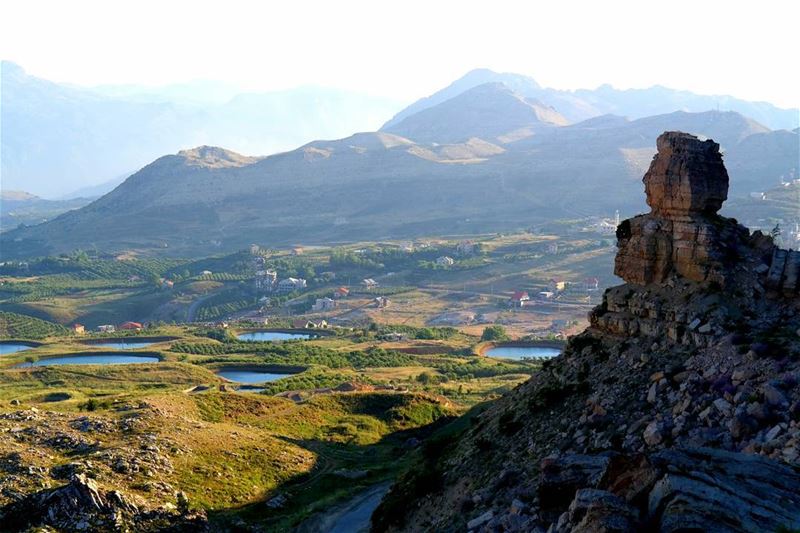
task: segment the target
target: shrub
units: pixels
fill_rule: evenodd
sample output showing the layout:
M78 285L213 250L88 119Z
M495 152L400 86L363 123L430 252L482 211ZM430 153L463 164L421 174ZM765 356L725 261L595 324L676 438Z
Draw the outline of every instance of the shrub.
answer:
M491 326L487 326L484 330L481 337L481 341L501 341L508 340L508 335L505 329L502 325L493 325Z

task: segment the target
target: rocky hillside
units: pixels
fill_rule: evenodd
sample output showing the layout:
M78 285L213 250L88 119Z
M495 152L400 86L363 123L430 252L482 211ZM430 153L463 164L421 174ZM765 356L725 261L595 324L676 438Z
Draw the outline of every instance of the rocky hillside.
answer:
M716 143L673 131L659 136L657 153L643 179L650 212L622 222L617 231L619 249L614 270L626 283L608 290L590 317L590 328L570 340L562 355L548 362L541 372L484 411L471 417L467 429L443 434L425 444L420 462L389 493L372 519L375 531L776 531L800 529L800 252L778 249L770 238L717 214L728 193L729 179Z
M662 130L677 129L717 139L735 166L731 171L731 194L744 195L776 185L798 165L797 132L773 132L746 117L733 112L675 113L631 121L617 116L600 117L561 127L552 112L501 87L487 86L475 90L491 92L493 105L486 107L484 97L466 95L438 105L402 121L397 127L412 138L387 132L357 134L344 139L313 142L292 151L264 158L248 158L220 148L201 148L159 158L94 203L39 226L10 231L2 236L3 257L14 258L92 248L113 252L135 250L150 254L195 255L233 251L254 243L270 246L439 235L513 231L558 219L638 212L643 206L638 178L644 172L653 151L652 141ZM426 132L439 132L448 142L426 142Z

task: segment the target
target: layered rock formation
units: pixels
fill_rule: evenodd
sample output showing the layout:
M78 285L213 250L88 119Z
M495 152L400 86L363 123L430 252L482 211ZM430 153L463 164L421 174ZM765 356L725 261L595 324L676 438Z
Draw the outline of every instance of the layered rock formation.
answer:
M657 142L658 152L643 179L650 213L624 221L617 230L619 251L615 263L615 273L629 283L641 284L662 283L674 274L696 282L707 281L729 286L737 281L737 271L744 269L758 270L761 275L769 272L769 288L796 294L800 269L800 253L779 253L770 240L758 232L751 236L746 228L716 214L727 197L729 179L717 143L710 140L702 141L691 135L678 132L669 132L660 136Z
M471 426L456 438L447 434L425 445L421 463L392 489L373 518L373 529L419 531L757 531L800 528L800 298L797 293L798 253L778 249L769 237L716 214L727 195L728 179L717 144L675 131L658 138L658 152L644 180L651 212L623 222L618 229L619 250L614 269L627 283L606 291L602 304L590 313L590 328L570 340L561 356L545 363L541 372L484 411L471 417Z

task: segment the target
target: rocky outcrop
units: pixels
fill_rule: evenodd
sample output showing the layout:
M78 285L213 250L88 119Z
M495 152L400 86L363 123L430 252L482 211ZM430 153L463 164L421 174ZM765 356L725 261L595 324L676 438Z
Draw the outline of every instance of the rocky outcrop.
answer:
M716 214L727 194L728 179L716 143L673 131L659 137L657 155L644 179L651 211L620 224L616 271L627 283L607 290L602 303L590 313L590 328L569 340L562 355L545 363L540 372L473 418L458 439L423 444L424 464L392 489L373 518L374 530L439 531L686 531L757 531L800 528L800 322L800 298L797 293L798 253L778 249L769 237Z
M67 485L53 489L48 489L21 497L18 501L0 508L0 529L4 531L23 531L30 527L50 526L62 531L192 531L208 531L208 525L204 514L190 514L185 505L180 514L166 509L154 510L141 509L118 491L101 491L96 482L83 474L75 474Z
M722 217L717 214L727 196L729 179L717 143L710 140L702 141L691 135L679 132L669 132L661 135L657 142L658 151L643 179L650 213L625 220L617 230L619 251L615 263L615 273L627 282L641 285L663 283L675 275L696 282L712 282L727 288L738 283L742 269L757 270L762 285L776 291L796 294L800 272L800 254L777 249L768 238L758 232L752 235L734 220Z

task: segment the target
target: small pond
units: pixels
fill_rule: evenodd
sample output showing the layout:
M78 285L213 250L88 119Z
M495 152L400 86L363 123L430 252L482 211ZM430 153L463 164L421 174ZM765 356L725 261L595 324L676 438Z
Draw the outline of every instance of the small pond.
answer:
M21 351L34 348L36 346L31 346L26 344L16 343L0 343L0 355L4 355Z
M156 341L132 341L120 340L118 341L114 341L95 343L91 343L91 346L124 350L130 350L143 348L151 345Z
M225 379L233 382L249 384L258 384L277 380L286 377L291 374L280 374L257 371L224 369L216 372L217 375Z
M238 339L244 341L274 341L297 340L306 340L312 338L312 335L304 333L295 333L272 331L256 331L254 332L242 333L236 336Z
M561 354L561 348L538 346L496 346L485 351L484 355L491 357L495 357L518 360L526 358L551 358Z
M122 364L145 363L155 363L160 361L160 358L156 356L138 355L108 354L93 354L89 355L78 355L60 356L40 359L32 364L34 366L71 365L105 365ZM30 362L17 365L17 367L22 367L31 366Z

